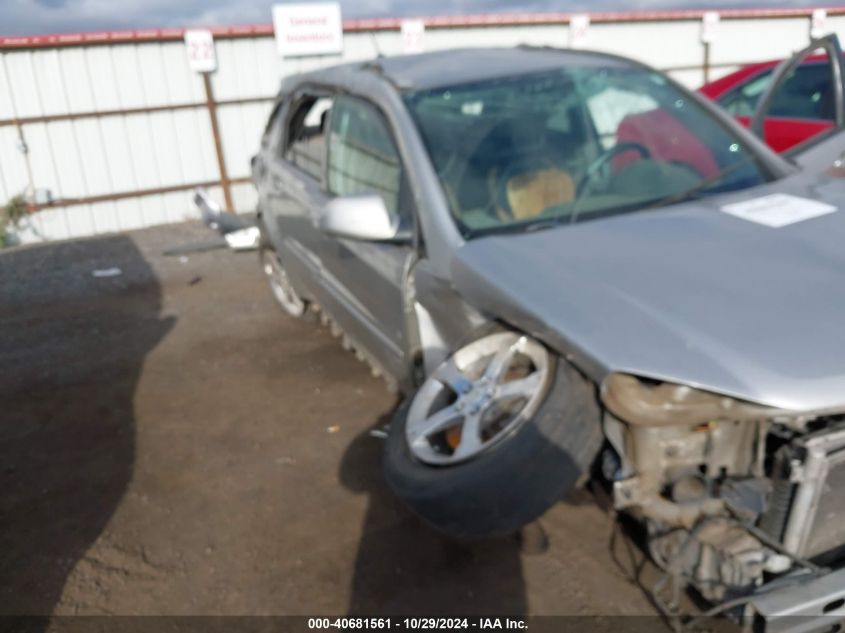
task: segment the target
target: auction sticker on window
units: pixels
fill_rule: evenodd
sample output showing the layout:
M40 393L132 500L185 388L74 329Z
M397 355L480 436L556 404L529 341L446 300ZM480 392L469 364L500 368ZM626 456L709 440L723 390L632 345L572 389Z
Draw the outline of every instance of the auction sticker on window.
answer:
M779 228L835 212L837 207L810 199L784 194L774 194L720 207L722 211L739 218L774 228Z

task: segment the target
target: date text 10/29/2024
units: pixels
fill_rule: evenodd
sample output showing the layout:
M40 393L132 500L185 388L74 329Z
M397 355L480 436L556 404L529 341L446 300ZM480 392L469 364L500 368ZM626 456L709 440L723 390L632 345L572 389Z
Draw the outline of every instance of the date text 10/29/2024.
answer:
M485 617L469 618L429 618L423 617L389 618L345 617L341 618L308 618L308 630L341 630L345 631L364 630L426 630L431 631L454 630L523 630L528 628L525 619L513 618Z

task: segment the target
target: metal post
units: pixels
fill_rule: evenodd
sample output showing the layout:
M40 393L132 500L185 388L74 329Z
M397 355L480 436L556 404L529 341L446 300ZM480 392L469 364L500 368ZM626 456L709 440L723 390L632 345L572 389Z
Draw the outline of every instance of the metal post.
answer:
M28 187L28 195L25 196L27 207L27 214L32 215L35 211L35 205L36 191L31 163L29 154L29 150L24 133L23 127L19 121L15 120L15 124L18 136L20 149L23 155L26 170ZM31 225L35 231L38 236L38 232L34 226L34 222L30 221Z
M231 191L230 181L225 162L219 128L217 113L217 105L214 99L213 90L209 72L202 73L206 97L206 104L208 109L214 141L218 165L221 184L223 191L226 208L229 212L235 212Z
M35 197L35 189L34 180L31 163L29 156L29 150L24 133L23 127L16 118L14 124L17 131L19 143L19 148L24 158L30 197Z
M704 84L709 83L711 60L710 59L710 50L711 46L709 42L705 42L703 45L704 49L703 70L703 80Z

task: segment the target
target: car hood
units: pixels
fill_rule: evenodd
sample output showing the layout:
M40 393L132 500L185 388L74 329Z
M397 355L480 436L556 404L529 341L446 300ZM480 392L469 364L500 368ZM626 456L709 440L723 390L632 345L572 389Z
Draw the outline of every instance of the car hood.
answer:
M457 251L451 267L453 283L459 292L478 308L548 342L599 382L610 372L623 372L690 385L780 408L798 411L845 411L845 182L804 174L738 194L711 197L701 201L596 220L529 233L484 237L469 241ZM779 192L826 202L837 207L835 212L775 229L722 212L723 205Z
M837 177L842 177L842 164L837 164L845 155L845 132L841 131L819 141L812 139L808 141L809 147L804 150L802 145L798 147L793 155L796 163L806 171L831 174Z

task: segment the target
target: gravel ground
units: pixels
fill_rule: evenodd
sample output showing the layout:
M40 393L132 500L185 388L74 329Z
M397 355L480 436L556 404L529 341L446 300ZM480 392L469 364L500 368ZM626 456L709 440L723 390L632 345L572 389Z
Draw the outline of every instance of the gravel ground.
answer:
M610 555L611 519L585 494L553 508L543 520L552 541L548 553L526 557L513 539L468 546L447 543L416 520L392 497L381 477L381 442L367 432L386 421L397 402L377 380L320 327L284 317L273 303L252 253L210 252L190 255L187 262L161 255L164 248L210 236L202 226L183 224L116 236L19 249L0 254L0 543L0 614L371 614L654 614L652 607ZM93 269L120 267L121 276L95 279Z

